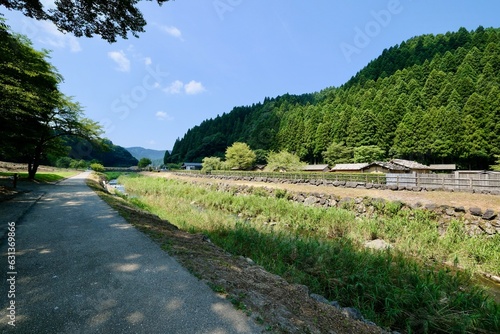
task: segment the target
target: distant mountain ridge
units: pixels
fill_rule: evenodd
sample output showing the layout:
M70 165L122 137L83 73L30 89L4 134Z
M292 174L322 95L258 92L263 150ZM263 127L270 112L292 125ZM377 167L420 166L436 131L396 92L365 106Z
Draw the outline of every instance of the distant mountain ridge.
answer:
M113 142L108 139L103 139L102 143L108 146L109 150L106 150L99 147L93 146L93 144L81 138L75 137L67 137L65 141L66 146L70 147L69 157L73 159L89 161L96 160L98 161L107 167L124 167L137 166L139 160L134 157L123 147L113 144Z
M131 147L127 148L124 148L129 152L130 152L132 156L139 160L142 158L148 158L152 160L152 161L161 160L163 163L163 159L165 154L165 150L157 150L149 149L141 147Z

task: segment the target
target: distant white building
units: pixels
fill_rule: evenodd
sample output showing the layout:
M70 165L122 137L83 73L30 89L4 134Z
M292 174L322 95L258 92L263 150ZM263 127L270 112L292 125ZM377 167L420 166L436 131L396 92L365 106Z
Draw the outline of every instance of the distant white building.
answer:
M202 168L202 163L192 163L184 162L181 166L182 169L189 170L201 170Z
M453 172L457 169L455 164L432 164L429 166L432 171L437 172L445 172L449 173Z

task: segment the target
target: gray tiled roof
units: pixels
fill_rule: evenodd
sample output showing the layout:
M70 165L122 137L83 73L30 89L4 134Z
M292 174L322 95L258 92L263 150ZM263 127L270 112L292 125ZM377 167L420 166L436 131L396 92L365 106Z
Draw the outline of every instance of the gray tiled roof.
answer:
M394 159L389 162L402 166L412 169L430 169L430 167L419 163L418 162L400 159Z
M401 171L405 171L409 169L409 168L404 166L389 162L374 162L370 164L370 166L377 165L385 168L391 170L397 171L397 170Z
M307 171L323 170L329 167L328 166L327 164L317 164L315 165L308 165L303 168L302 169L302 170Z
M336 164L332 169L332 171L345 170L361 170L365 168L370 165L367 163L351 163L349 164Z

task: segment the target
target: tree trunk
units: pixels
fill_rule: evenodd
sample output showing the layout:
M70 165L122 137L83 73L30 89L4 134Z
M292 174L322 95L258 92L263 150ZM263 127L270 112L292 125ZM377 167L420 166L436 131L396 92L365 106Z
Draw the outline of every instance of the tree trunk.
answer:
M40 160L42 153L42 145L38 145L35 149L34 155L33 156L31 160L28 164L28 179L30 180L34 180L35 178L36 173L40 164Z
M31 179L31 177L30 177L32 173L31 170L32 172L32 165L31 160L28 164L28 178Z
M39 166L39 165L40 164L36 163L31 164L31 162L28 166L28 179L30 180L34 180L35 178L36 173Z

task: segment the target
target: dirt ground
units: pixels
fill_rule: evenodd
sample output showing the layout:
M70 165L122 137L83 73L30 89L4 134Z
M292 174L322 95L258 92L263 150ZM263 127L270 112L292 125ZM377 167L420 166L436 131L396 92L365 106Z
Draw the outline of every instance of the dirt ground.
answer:
M399 201L409 204L415 204L420 203L424 205L428 204L445 205L456 207L462 206L467 209L473 207L478 207L484 210L491 209L496 212L500 212L500 196L496 195L480 194L474 194L462 192L451 192L437 191L425 192L399 191L372 189L361 189L345 188L329 186L316 186L304 184L281 184L257 182L226 180L221 180L177 175L172 173L145 173L146 175L156 177L174 178L196 182L210 183L219 182L236 185L247 185L264 187L285 189L292 192L319 193L334 195L341 197L361 197L382 198L392 201Z

